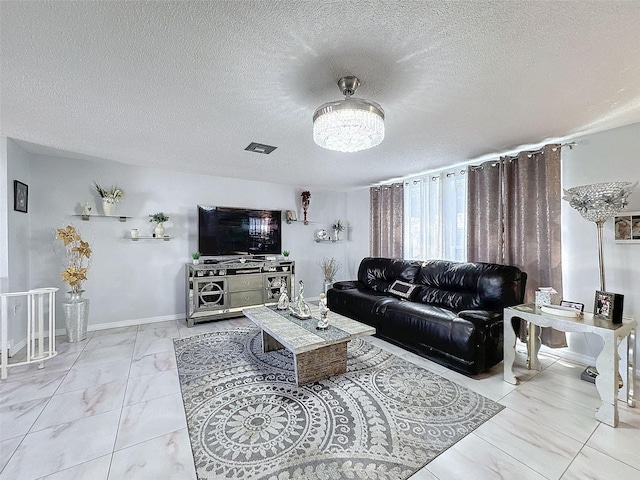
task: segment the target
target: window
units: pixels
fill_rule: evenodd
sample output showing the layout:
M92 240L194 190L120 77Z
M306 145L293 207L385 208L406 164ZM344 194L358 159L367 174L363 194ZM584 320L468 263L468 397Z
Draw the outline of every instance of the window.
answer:
M405 181L405 199L404 204L405 222L405 242L404 246L405 258L419 260L440 259L460 261L466 261L466 195L467 181L466 170L458 169L433 173Z

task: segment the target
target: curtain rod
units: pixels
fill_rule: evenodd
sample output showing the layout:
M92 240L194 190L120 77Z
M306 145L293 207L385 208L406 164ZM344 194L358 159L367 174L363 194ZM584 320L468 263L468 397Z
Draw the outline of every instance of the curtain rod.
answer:
M519 155L526 152L529 159L534 155L539 154L543 152L544 147L543 147L536 150L528 151L525 150L513 155L505 155L501 156L498 160L503 158L511 160L519 157ZM560 144L556 147L552 148L553 152L560 148L568 146L571 149L578 144L575 142L569 142ZM479 165L469 165L469 169L474 170L481 168L486 163L498 162L489 160Z
M373 186L369 188L378 188L387 187L391 185L399 186L398 184L408 185L412 183L417 184L429 175L425 174L423 175L419 175L420 179L415 179L416 176L412 176L407 179L396 182ZM569 142L560 144L552 149L555 151L559 148L566 147L572 148L578 144L575 142ZM542 153L544 146L536 150L529 151L529 159L532 155ZM443 168L439 174L430 176L429 179L433 181L437 180L440 176L447 168ZM519 152L518 154L512 155L505 155L498 158L506 158L510 159L517 158L519 154L524 152ZM482 167L482 165L472 165L470 162L467 166L471 171ZM458 174L456 171L462 165L458 165L453 172L444 174L448 177ZM466 167L458 173L464 175L466 171ZM484 164L490 162L488 159ZM414 177L414 181L410 179Z

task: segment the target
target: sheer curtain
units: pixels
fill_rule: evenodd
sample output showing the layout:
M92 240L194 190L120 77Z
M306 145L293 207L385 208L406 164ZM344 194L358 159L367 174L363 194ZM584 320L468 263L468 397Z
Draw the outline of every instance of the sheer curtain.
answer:
M410 180L405 183L405 258L422 260L435 259L443 259L461 261L466 260L466 170L461 170L435 173Z
M560 145L550 144L535 152L522 152L514 157L503 157L498 161L485 163L479 167L469 167L467 222L469 235L467 252L468 260L515 265L528 274L525 302L534 302L534 291L541 286L551 286L562 295L560 203L561 199L561 182ZM564 333L549 329L543 329L542 340L545 345L556 347L566 347L566 339Z
M370 254L375 257L398 258L403 258L404 210L404 190L402 182L370 188L370 222L371 226L370 247Z

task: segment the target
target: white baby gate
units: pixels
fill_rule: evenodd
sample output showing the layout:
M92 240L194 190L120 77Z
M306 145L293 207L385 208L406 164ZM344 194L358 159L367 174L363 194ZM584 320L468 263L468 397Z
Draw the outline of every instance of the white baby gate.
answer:
M0 379L7 379L7 368L22 365L39 362L39 369L44 367L43 362L57 355L55 348L55 292L59 289L51 287L30 290L26 292L0 293L0 345L1 349L0 372ZM26 348L26 360L18 363L8 364L8 346L9 298L27 297L27 325Z

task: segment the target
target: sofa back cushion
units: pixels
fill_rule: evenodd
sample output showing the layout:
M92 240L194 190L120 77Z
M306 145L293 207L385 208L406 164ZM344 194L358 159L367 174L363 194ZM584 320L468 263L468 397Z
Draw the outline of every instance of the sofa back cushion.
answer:
M438 260L423 262L414 282L420 285L414 293L412 300L458 311L472 309L499 310L507 306L522 303L523 299L526 275L516 267L485 263L469 263Z
M405 282L414 283L416 275L421 268L422 262L416 261L383 258L371 257L366 257L361 262L358 272L358 280L369 288L379 292L387 292L391 284L396 280L400 280Z

